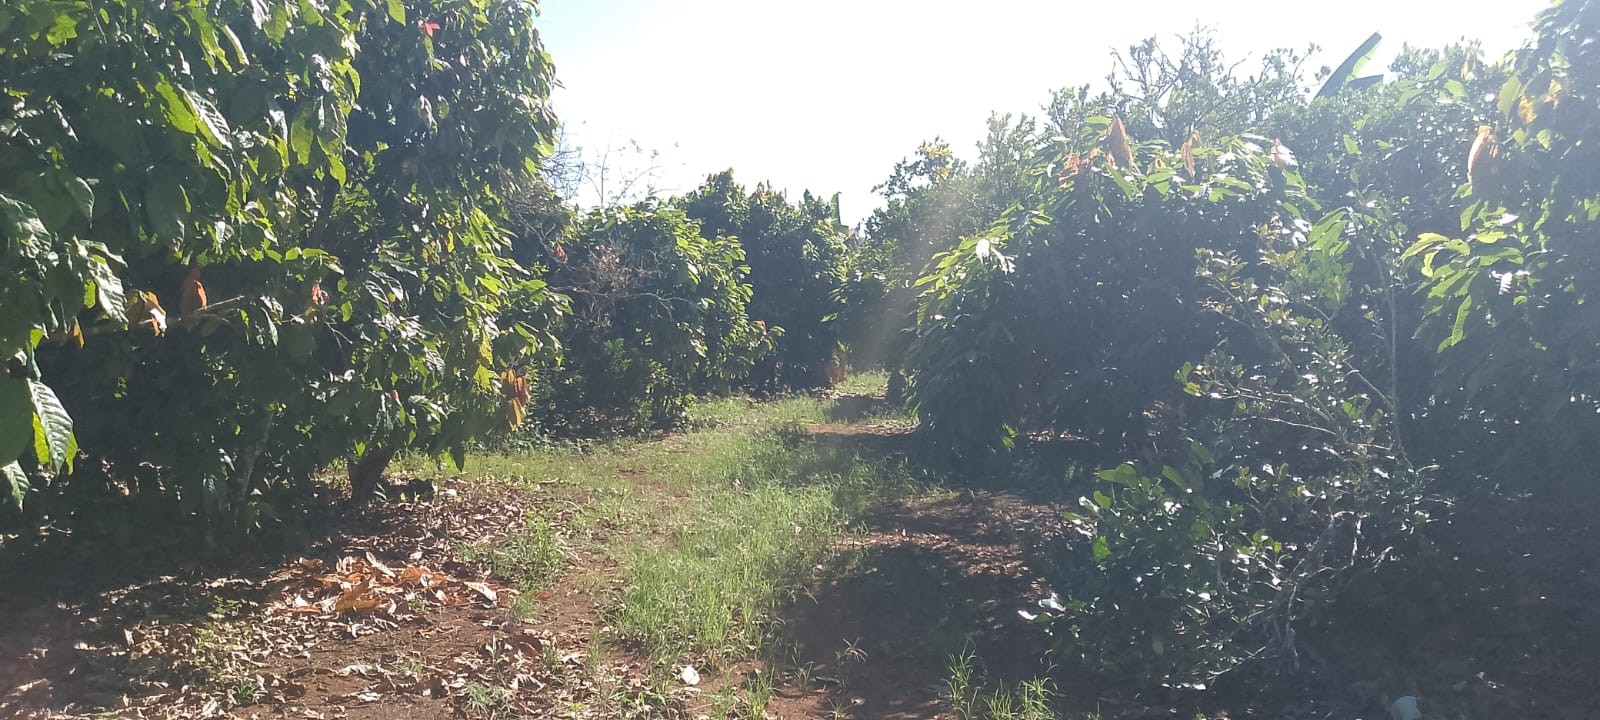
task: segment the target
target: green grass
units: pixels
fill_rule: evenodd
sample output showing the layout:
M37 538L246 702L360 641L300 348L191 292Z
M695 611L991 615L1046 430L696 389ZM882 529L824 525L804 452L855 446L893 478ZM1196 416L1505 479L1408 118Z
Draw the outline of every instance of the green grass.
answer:
M616 625L625 636L643 642L653 656L667 664L687 655L708 653L713 661L746 655L758 648L764 630L762 621L788 591L807 577L810 568L844 526L827 488L786 488L770 485L746 490L735 489L703 499L702 516L681 529L666 547L636 549L628 564L627 583L616 610Z
M783 401L747 411L759 422L725 420L717 429L689 441L696 447L673 467L680 478L683 502L664 510L666 541L635 546L625 554L626 583L616 606L615 622L624 637L641 642L662 667L695 659L715 664L756 654L762 644L772 612L801 588L835 541L866 508L914 484L906 469L856 457L847 447L824 446L795 431L796 423L818 421L824 414L824 402L810 398Z
M475 564L486 564L492 576L517 583L523 590L547 587L564 565L565 557L563 546L553 527L543 518L529 511L524 518L524 527L504 538L490 542L469 544L461 547L458 553L464 562Z
M511 691L503 687L474 682L466 685L462 690L458 700L458 705L462 713L469 718L489 720L502 717L509 717L512 711L510 700Z
M1056 713L1053 707L1054 694L1048 681L1037 679L1022 682L1012 687L1000 686L986 692L982 684L982 679L977 657L970 647L950 657L947 666L947 689L953 710L958 720L1057 720L1062 717ZM1083 716L1080 720L1095 720L1095 716Z
M566 566L566 546L550 522L530 511L525 514L523 527L503 538L460 546L457 553L463 562L486 566L492 576L511 584L521 591L510 605L509 616L515 622L522 622L532 618L536 610L536 600L532 591L548 587Z
M586 447L550 448L470 457L463 477L530 490L539 500L542 517L561 517L560 535L575 554L604 556L618 564L621 582L607 607L617 638L640 644L665 678L687 663L704 670L761 653L778 607L806 584L835 541L865 509L915 485L908 469L883 463L881 458L858 458L848 442L822 443L803 433L804 426L829 424L839 405L831 397L795 396L762 402L741 398L712 399L694 405L688 432L652 441L621 441ZM497 575L513 578L548 577L562 552L554 530L533 523L526 535L491 546L463 549L470 559L488 563ZM395 472L426 479L458 474L426 459L404 458ZM881 394L883 375L858 376L836 390L835 395ZM754 687L741 693L758 714L771 688ZM875 422L906 422L904 413L885 410L869 416Z

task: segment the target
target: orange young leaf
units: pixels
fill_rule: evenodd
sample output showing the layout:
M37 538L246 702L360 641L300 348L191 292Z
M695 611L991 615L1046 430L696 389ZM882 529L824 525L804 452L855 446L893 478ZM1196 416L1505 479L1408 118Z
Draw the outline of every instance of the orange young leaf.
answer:
M1487 181L1493 174L1493 161L1498 155L1498 147L1491 125L1481 125L1470 150L1467 165L1468 182L1476 188L1479 184Z
M191 267L187 272L182 283L182 291L180 303L180 312L186 315L199 309L206 307L208 303L205 289L200 280L200 271L198 267Z
M1112 123L1105 138L1106 150L1116 167L1123 168L1131 168L1134 160L1133 151L1122 118L1118 115L1112 117Z

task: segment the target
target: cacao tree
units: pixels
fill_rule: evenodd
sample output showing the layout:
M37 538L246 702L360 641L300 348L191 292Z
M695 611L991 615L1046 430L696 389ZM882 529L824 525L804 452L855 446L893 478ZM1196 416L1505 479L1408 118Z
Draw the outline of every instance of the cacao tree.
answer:
M353 457L358 495L398 447L461 455L465 442L506 419L512 359L549 338L531 323L498 324L505 301L519 291L536 302L553 302L539 281L498 253L507 242L498 220L503 189L535 171L555 128L546 104L553 69L534 28L535 4L494 0L344 0L326 5L223 0L165 5L136 2L62 3L29 0L0 9L0 62L6 99L0 114L0 205L5 206L5 268L0 344L9 364L0 393L28 392L30 403L0 409L8 480L16 496L61 484L87 489L112 486L178 499L188 511L250 527L265 495L341 457Z
M841 309L837 294L844 281L847 232L838 219L837 200L825 201L807 194L793 203L781 193L759 186L749 193L734 181L731 171L711 176L703 186L675 201L708 237L736 241L744 250L752 293L747 310L751 318L775 330L774 350L753 368L746 382L753 388L765 391L826 387L830 382L830 369L836 365L840 342L835 316Z

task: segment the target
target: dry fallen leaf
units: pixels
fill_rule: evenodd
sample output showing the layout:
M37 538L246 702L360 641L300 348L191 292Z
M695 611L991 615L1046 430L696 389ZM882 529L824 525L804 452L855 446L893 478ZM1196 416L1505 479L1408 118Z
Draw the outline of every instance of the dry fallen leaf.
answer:
M396 573L387 566L376 559L369 550L366 554L366 559L369 565L387 578L392 579L396 577Z
M478 582L469 582L463 583L465 586L481 595L487 600L492 603L498 602L498 594L495 589L484 583Z

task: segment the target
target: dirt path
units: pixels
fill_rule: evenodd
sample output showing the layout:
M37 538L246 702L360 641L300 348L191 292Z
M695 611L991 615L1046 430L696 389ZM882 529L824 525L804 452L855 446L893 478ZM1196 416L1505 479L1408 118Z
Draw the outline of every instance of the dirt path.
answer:
M869 518L864 534L845 541L836 573L791 607L784 630L795 642L798 665L809 670L809 688L793 682L771 710L783 718L917 718L952 717L946 683L950 656L969 650L982 660L992 680L1013 683L1045 675L1043 634L1027 625L1018 612L1033 609L1049 592L1026 561L1018 537L1042 538L1065 530L1060 515L1005 494L976 491L909 498Z

